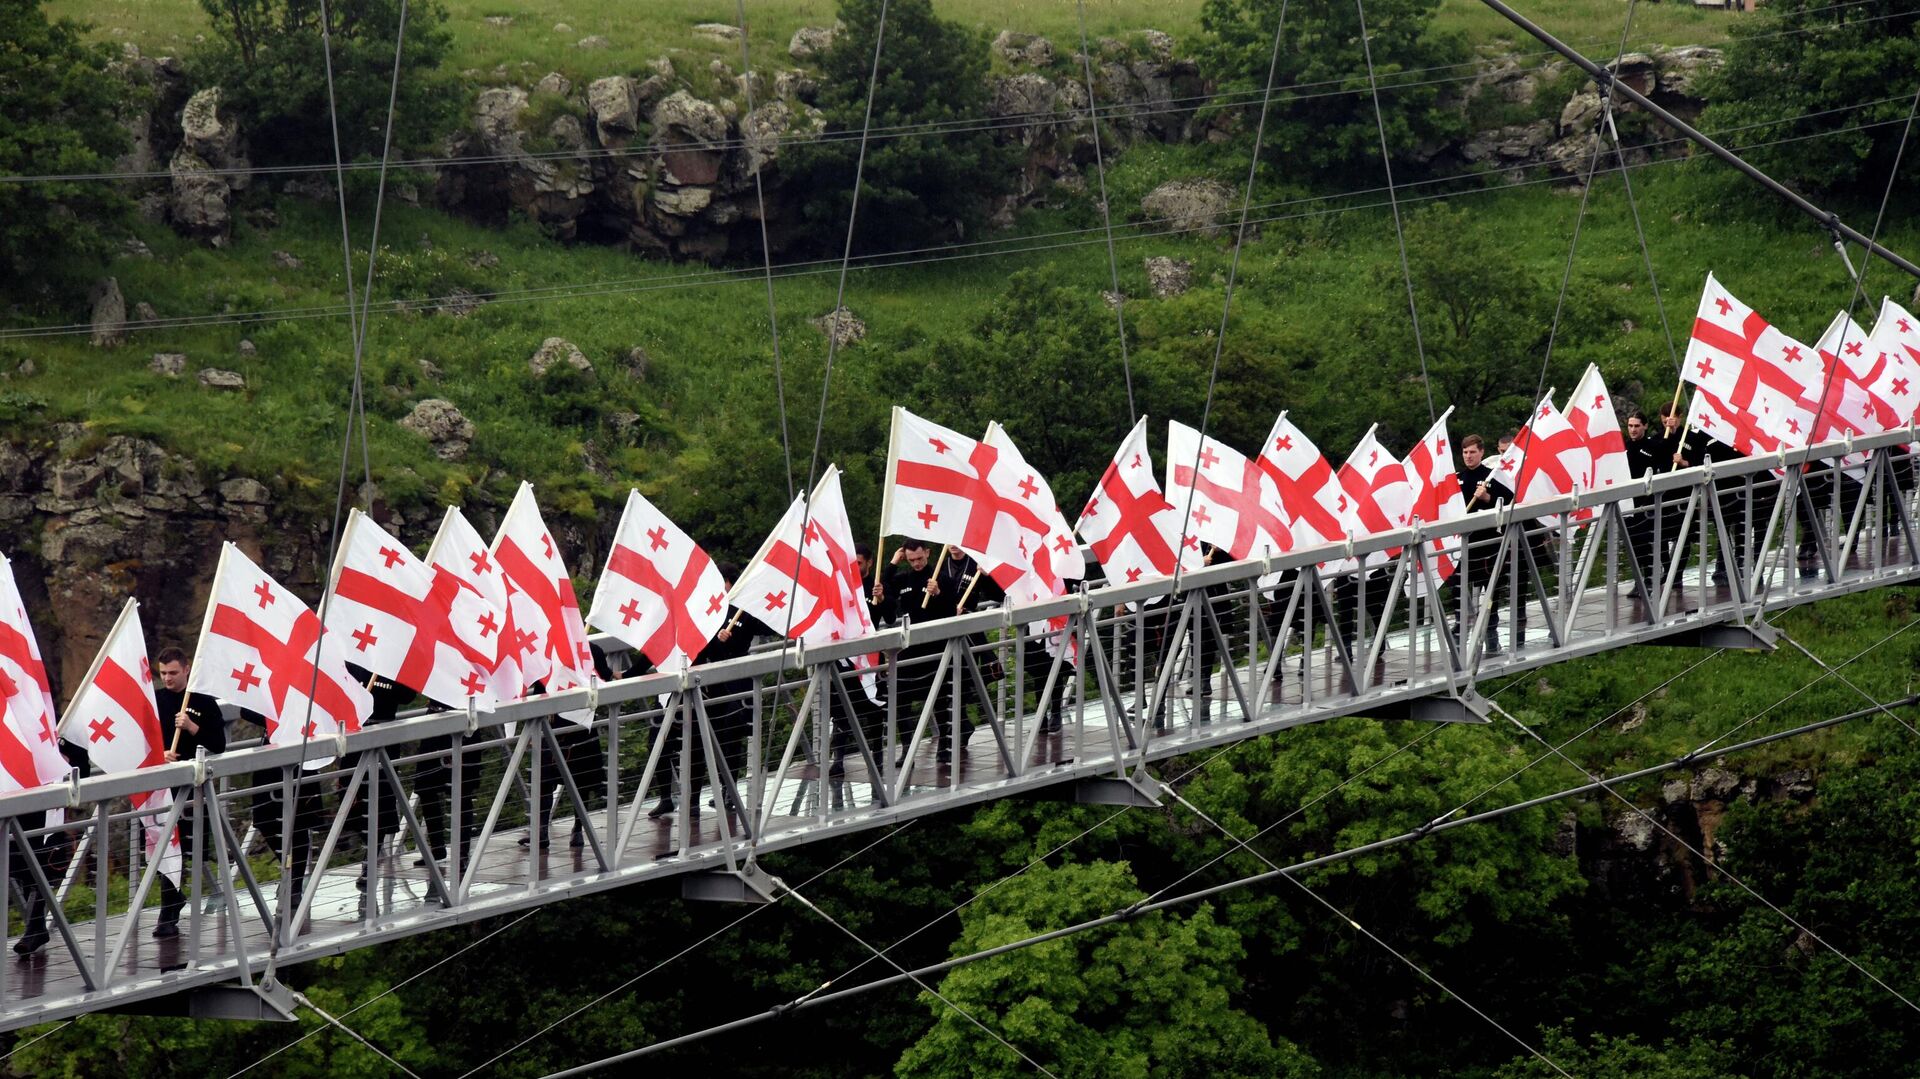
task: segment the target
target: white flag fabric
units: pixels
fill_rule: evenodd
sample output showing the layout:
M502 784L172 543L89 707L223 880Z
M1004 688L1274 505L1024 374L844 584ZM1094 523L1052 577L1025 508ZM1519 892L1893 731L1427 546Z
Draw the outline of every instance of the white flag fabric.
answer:
M516 639L508 646L514 649L527 684L541 682L546 693L556 693L586 685L593 674L592 658L573 582L537 506L531 484L522 482L489 551L505 580ZM577 709L561 713L562 717L590 727L591 711Z
M996 491L1017 497L1030 508L1046 531L1032 537L1032 564L1029 570L1003 583L1002 574L989 566L988 573L1000 585L1010 605L1029 604L1065 595L1068 580L1085 578L1085 560L1045 478L1029 466L1010 437L997 422L991 423L982 441L999 454L989 474ZM1068 619L1063 615L1040 622L1030 622L1027 629L1042 641L1049 654L1058 653L1063 637L1057 632L1064 629ZM1069 641L1069 656L1078 664L1077 643Z
M722 627L726 616L726 585L717 566L705 551L637 490L630 491L605 568L596 587L587 622L630 645L660 670L684 670Z
M893 408L882 510L882 533L916 537L935 543L958 545L1011 580L1031 569L1033 541L1028 537L1045 530L1018 491L1001 492L994 484L994 469L1000 455L997 449L897 407Z
M1705 286L1686 354L1683 379L1707 392L1725 421L1707 433L1728 445L1761 443L1770 440L1790 448L1806 445L1814 427L1824 372L1816 351L1781 332L1731 294L1710 273Z
M129 598L72 699L59 729L62 739L85 750L93 769L109 775L165 763L165 751L152 683L152 673L136 601ZM160 848L165 815L172 802L171 790L162 788L131 796L135 808L149 811L142 819L146 852L150 860L158 855L161 871L178 887L182 876L178 828L165 836L166 848Z
M1920 321L1888 297L1884 299L1869 340L1868 351L1875 361L1867 386L1869 394L1885 408L1884 418L1890 420L1884 429L1890 430L1911 423L1920 407Z
M1837 314L1816 343L1822 366L1822 385L1815 390L1820 407L1810 444L1880 433L1888 428L1884 421L1891 418L1891 408L1885 418L1867 388L1873 376L1874 361L1867 355L1868 334L1843 311ZM1863 450L1842 456L1839 464L1856 480L1864 479L1864 466L1869 455Z
M327 628L354 664L447 706L472 698L480 709L491 709L497 701L491 684L506 619L504 612L453 573L435 569L357 509L351 512L332 574L332 599L327 606Z
M1437 420L1402 462L1413 495L1410 512L1413 521L1422 524L1442 524L1463 518L1467 515L1466 504L1449 448L1448 421L1452 411L1451 406ZM1436 581L1444 582L1454 573L1460 557L1461 537L1455 535L1430 539L1425 544ZM1415 580L1415 593L1423 595L1428 592L1425 575Z
M62 781L71 769L57 746L54 706L44 662L19 591L10 560L0 554L0 714L0 793Z
M488 543L456 507L448 507L425 559L436 573L450 574L475 591L505 617L501 630L495 637L494 665L488 679L495 699L501 701L520 699L530 681L524 677L519 659L524 652L521 646L521 634L514 622L507 581L494 560Z
M1257 464L1274 483L1287 517L1294 547L1309 547L1345 541L1347 528L1343 513L1344 491L1331 464L1313 441L1281 412L1261 449Z
M1733 409L1709 392L1696 386L1689 407L1683 447L1699 448L1697 440L1702 437L1725 443L1744 455L1765 454L1779 450L1782 445L1780 440L1743 422Z
M1234 560L1284 553L1292 548L1292 535L1275 481L1244 454L1177 421L1169 421L1165 491L1169 502L1186 517L1180 531L1182 545L1198 553L1198 543L1212 544Z
M1589 465L1586 474L1579 479L1582 490L1600 490L1626 483L1632 478L1624 437L1612 399L1597 365L1590 365L1569 400L1564 414L1569 424L1579 435L1588 453Z
M726 600L755 617L781 636L813 644L861 638L874 632L866 602L865 587L853 555L852 531L842 495L839 469L830 465L808 499L796 498L730 590ZM876 658L869 655L855 664L870 669Z
M1147 441L1146 418L1142 417L1119 447L1079 516L1075 529L1088 543L1108 582L1120 585L1174 575L1178 565L1196 569L1202 563L1194 550L1180 548L1177 510L1166 500L1156 479Z
M1511 492L1517 504L1573 493L1591 469L1591 459L1585 441L1554 404L1549 390L1507 450L1493 465L1493 479Z
M325 633L318 617L304 603L262 571L231 543L224 543L189 679L188 692L206 693L262 715L270 745L292 745L358 731L374 705L369 691L349 673L338 636ZM316 757L307 766L318 767L331 757Z

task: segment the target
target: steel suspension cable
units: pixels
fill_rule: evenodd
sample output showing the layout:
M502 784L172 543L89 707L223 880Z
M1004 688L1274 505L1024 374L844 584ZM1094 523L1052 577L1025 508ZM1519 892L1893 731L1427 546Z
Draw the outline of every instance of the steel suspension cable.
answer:
M1107 188L1101 132L1085 17L1085 0L1076 0L1084 82L1088 105L1088 120L1095 152L1099 199L1119 346L1129 413L1129 424L1138 423L1139 411L1136 405L1131 375L1128 337L1124 317L1125 297L1119 281L1109 193Z
M1608 131L1613 143L1626 198L1662 331L1677 377L1683 373L1682 361L1659 287L1646 233L1632 185L1631 172L1611 110L1605 113Z
M1423 388L1430 414L1430 426L1438 422L1431 379L1429 375L1410 266L1380 99L1377 73L1371 54L1363 0L1355 0L1359 27L1359 36L1363 51L1393 225L1409 310L1410 319Z
M758 215L767 306L771 335L773 362L780 422L780 434L788 501L794 498L793 460L790 441L779 328L764 187L763 172L766 161L753 165L751 147L747 151L750 170L753 174ZM749 32L743 0L736 0L736 11L741 37L742 69L741 83L745 99L743 121L754 113L753 76L749 50Z
M1206 441L1233 296L1237 281L1237 271L1245 244L1248 221L1280 55L1289 0L1281 0L1250 159L1223 296L1222 313L1215 340L1194 459L1189 466L1195 481L1189 486L1181 518L1180 546L1175 550L1174 585L1177 592L1186 559L1179 554L1187 545L1194 500L1197 494L1201 459L1207 449ZM1144 763L1148 739L1141 738L1140 759Z

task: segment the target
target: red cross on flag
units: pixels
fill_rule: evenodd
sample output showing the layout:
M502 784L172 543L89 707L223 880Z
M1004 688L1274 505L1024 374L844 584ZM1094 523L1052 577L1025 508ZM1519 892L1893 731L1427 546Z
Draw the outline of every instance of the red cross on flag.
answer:
M683 670L721 628L726 617L726 583L709 555L639 492L631 489L604 571L596 588L586 622L629 644L660 670Z
M1346 534L1344 519L1346 496L1329 461L1313 442L1282 411L1262 447L1256 463L1276 487L1285 514L1290 518L1291 539L1296 547L1309 547L1344 541Z
M70 703L58 731L63 739L85 750L94 769L104 773L121 773L164 763L165 750L152 685L152 675L136 600L128 599ZM163 815L172 802L171 790L163 788L132 796L134 808L149 811L143 818L146 851L150 860L161 848ZM160 869L178 886L181 876L180 848L177 829L165 838L168 846L160 855Z
M1082 511L1075 528L1086 541L1110 583L1123 584L1173 575L1179 562L1192 570L1202 563L1195 550L1179 550L1178 511L1164 498L1156 479L1148 448L1145 416L1122 442Z
M1085 561L1044 476L1029 466L1009 435L997 422L990 424L981 444L995 452L987 480L1025 533L1020 543L1027 565L997 565L980 552L975 557L1013 602L1030 602L1036 598L1051 598L1064 593L1066 580L1085 576Z
M456 507L448 507L425 559L435 572L450 574L471 588L503 615L503 623L498 633L492 635L494 665L489 676L489 683L496 700L514 700L521 697L530 681L523 678L516 647L521 635L513 620L507 585L484 538Z
M1906 424L1892 405L1875 400L1870 388L1876 376L1877 353L1869 351L1870 335L1843 311L1837 314L1815 344L1823 367L1821 408L1812 441L1816 443L1845 437L1879 433Z
M45 666L15 580L10 560L0 554L0 714L0 779L0 793L62 781L71 768L58 751L54 707Z
M1730 445L1737 436L1754 443L1768 437L1790 447L1806 445L1814 427L1825 372L1815 350L1783 334L1725 290L1713 276L1709 274L1686 354L1682 379L1705 390L1722 407L1729 422L1709 435Z
M1885 403L1894 420L1886 429L1908 425L1920 410L1920 322L1890 298L1884 298L1879 316L1869 337L1866 352L1875 359L1866 390L1876 401Z
M1186 521L1180 533L1182 545L1198 553L1200 543L1213 544L1234 560L1287 552L1292 546L1292 533L1274 480L1242 453L1177 421L1170 421L1167 448L1166 498L1178 511L1185 507Z
M551 533L543 521L530 484L522 482L488 553L506 582L515 638L510 643L527 684L542 682L545 692L556 693L586 685L593 672L593 663L574 587ZM590 710L578 709L561 713L562 717L587 726L592 722Z
M839 469L830 465L808 499L796 498L727 594L727 600L785 637L814 645L872 635L873 631L860 572L854 561L852 531L842 495ZM870 655L856 660L856 667L872 668L877 658Z
M1611 397L1598 366L1590 364L1569 400L1564 415L1585 446L1589 457L1588 470L1578 480L1582 490L1600 490L1626 483L1632 478L1625 441ZM1576 517L1583 520L1592 516L1593 510L1579 511ZM1622 508L1630 507L1631 502L1625 502Z
M1554 404L1551 390L1541 400L1508 449L1493 465L1493 479L1513 493L1515 503L1525 503L1574 493L1592 470L1591 456L1584 438Z
M347 656L359 666L446 705L473 698L478 708L490 709L498 701L490 683L506 618L502 610L455 574L432 567L359 510L353 510L344 533L332 575L332 598L327 607L327 629Z
M1354 536L1370 535L1407 527L1411 522L1414 493L1401 460L1383 447L1376 438L1376 425L1368 430L1335 475L1343 497L1340 502L1347 531ZM1379 565L1398 555L1401 548L1390 548L1366 555L1366 565Z
M1696 446L1699 435L1730 445L1740 453L1747 455L1773 453L1781 448L1781 441L1743 423L1732 408L1707 391L1696 387L1688 410L1686 444Z
M919 537L935 543L955 544L976 555L983 565L1017 576L1031 569L1033 547L1046 528L1017 487L1003 491L993 483L1000 450L923 419L897 406L893 410L882 512L882 533Z
M1425 524L1440 524L1466 517L1467 510L1450 449L1447 424L1452 411L1449 407L1412 449L1402 463L1412 495L1410 514L1413 521ZM1426 540L1429 558L1436 580L1443 582L1452 575L1459 559L1460 537L1455 535ZM1424 575L1414 581L1415 594L1426 594Z
M292 745L358 731L374 705L369 691L348 672L339 636L326 633L314 611L263 572L230 541L222 546L187 691L205 693L260 714L265 719L269 744ZM309 768L321 767L330 758L322 757L306 762Z

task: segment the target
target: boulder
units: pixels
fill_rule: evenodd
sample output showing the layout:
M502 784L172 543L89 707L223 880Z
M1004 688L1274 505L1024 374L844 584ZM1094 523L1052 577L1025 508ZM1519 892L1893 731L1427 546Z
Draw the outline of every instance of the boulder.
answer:
M257 356L257 346L249 339L243 339L238 342L236 350L239 356L250 358Z
M588 87L587 98L589 112L594 124L596 136L603 145L611 145L637 132L639 123L639 101L634 80L626 76L615 75L594 80Z
M244 149L238 123L222 117L219 109L222 93L220 87L209 87L191 95L180 115L181 147L220 169L244 164ZM224 178L238 191L248 184L248 176L241 174Z
M543 377L557 364L564 363L583 373L591 373L591 364L579 348L567 340L557 337L548 337L529 359L529 367L534 377Z
M661 212L677 217L694 217L706 209L713 203L713 190L709 187L699 186L677 187L662 186L653 191L652 202Z
M106 277L95 282L90 291L91 317L91 343L95 348L109 349L116 348L125 342L127 316L126 303L116 278Z
M234 504L254 506L268 504L271 499L271 493L264 483L251 477L237 477L220 483L217 489L223 501Z
M213 368L201 369L197 376L200 384L210 389L230 391L237 391L246 388L245 378L238 372Z
M230 237L230 188L225 179L212 173L212 166L183 146L173 156L169 165L171 187L168 203L168 215L175 229L185 235L205 240L213 247L225 247Z
M439 313L458 318L463 318L473 313L486 303L486 299L464 287L454 286L438 304L436 309Z
M820 85L809 73L795 69L788 69L776 73L773 84L773 96L783 100L796 100L811 103L816 100Z
M436 456L443 460L459 460L465 456L475 429L472 423L448 400L436 398L429 398L419 402L410 413L399 421L400 426L421 435L433 446Z
M1155 60L1164 63L1173 61L1176 47L1176 39L1166 32L1149 28L1140 33L1149 55Z
M784 140L795 132L819 132L824 130L825 118L819 111L804 105L796 107L785 100L774 100L757 108L743 119L739 125L741 142L745 152L745 175L750 177L777 158Z
M1183 294L1192 286L1192 261L1162 256L1153 256L1145 259L1145 268L1152 291L1156 298L1166 298Z
M839 25L833 27L802 27L796 30L790 40L788 52L791 57L796 60L814 59L831 47L839 31Z
M741 36L740 28L735 25L724 23L700 23L691 28L694 35L716 41L727 42L737 42Z
M1461 146L1461 154L1470 164L1512 165L1535 162L1554 140L1555 126L1551 120L1540 120L1529 124L1505 126L1494 130L1477 133Z
M1161 184L1143 198L1141 206L1155 224L1172 231L1193 231L1206 236L1218 235L1224 231L1233 205L1234 192L1224 184L1210 179L1170 180Z
M286 251L276 250L271 253L271 261L276 268L287 270L300 270L303 266L303 260Z
M514 22L514 17L503 15L493 15L482 18L483 23L491 28L502 29L510 28Z
M575 47L584 50L598 50L608 48L610 43L603 35L590 35L579 40Z
M183 374L187 363L187 355L180 353L156 353L151 358L148 366L149 370L164 377L176 378Z
M1740 778L1725 769L1717 767L1703 768L1692 780L1692 796L1697 801L1726 800L1732 797L1739 789L1741 785Z
M559 72L550 72L537 81L534 87L536 93L550 94L565 97L571 92L572 84L568 78Z
M684 90L677 90L659 103L651 115L654 142L659 147L664 181L669 184L696 185L712 184L720 178L725 158L724 142L728 131L727 119L715 105L694 97Z
M422 377L430 381L439 381L442 377L443 373L439 366L428 360L423 358L415 360Z
M1009 63L1043 66L1051 63L1054 57L1054 50L1050 41L1044 37L1020 33L1010 30L1002 30L990 44L994 52Z
M829 313L810 320L810 324L828 336L835 346L842 348L863 340L867 335L867 325L844 306Z
M489 150L497 154L517 152L520 148L520 116L528 109L529 99L526 91L516 87L496 87L481 92L475 101L474 128Z
M651 364L650 354L643 348L638 345L629 350L622 365L627 374L636 381L644 381Z

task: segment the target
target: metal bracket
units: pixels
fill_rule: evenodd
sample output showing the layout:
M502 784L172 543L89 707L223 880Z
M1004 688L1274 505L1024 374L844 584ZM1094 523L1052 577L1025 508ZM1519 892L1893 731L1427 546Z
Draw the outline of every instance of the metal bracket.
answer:
M1411 698L1390 702L1368 709L1365 714L1376 718L1430 722L1483 724L1489 722L1489 705L1485 698L1469 687L1458 696L1432 696Z
M719 870L682 876L682 897L686 900L764 905L774 903L783 887L778 880L764 873L750 861L736 870Z
M297 1004L288 988L277 981L264 980L251 986L232 984L195 987L174 994L115 1005L102 1010L116 1013L257 1022L295 1022Z
M1749 623L1720 623L1695 626L1661 638L1655 643L1687 647L1759 650L1770 652L1776 650L1779 632L1764 622Z
M1102 805L1144 808L1161 808L1161 785L1150 776L1136 772L1124 779L1109 776L1089 777L1061 787L1048 788L1050 796L1085 805Z

